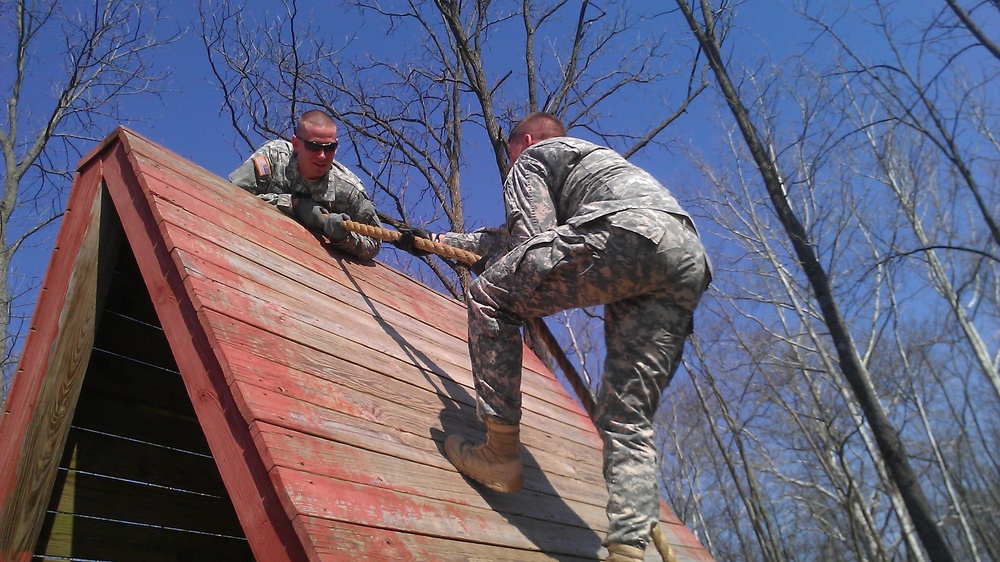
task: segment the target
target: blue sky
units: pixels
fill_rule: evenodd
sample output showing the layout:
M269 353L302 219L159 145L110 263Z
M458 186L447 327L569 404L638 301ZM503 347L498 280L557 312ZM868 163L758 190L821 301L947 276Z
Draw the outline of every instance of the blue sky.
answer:
M130 101L129 111L142 116L144 121L123 123L138 133L224 178L248 156L249 148L238 143L227 115L220 115L221 93L211 81L211 73L197 27L197 4L192 0L181 0L167 5L163 12L170 20L160 22L158 32L166 36L178 28L189 30L184 37L160 51L155 58L158 70L170 69L173 75L159 99L145 98L141 105ZM729 45L736 48L736 60L748 67L775 64L804 50L812 33L790 14L784 2L752 0L739 5L738 27L730 39ZM713 123L716 113L729 122L713 93L705 93L684 117L667 130L677 151L642 152L633 159L671 187L682 203L696 198L694 170L684 163L685 155L680 152L689 146L706 153L716 150L723 141L722 131ZM407 37L386 35L363 23L355 12L342 10L338 3L309 0L299 2L300 13L314 15L323 32L336 41L357 33L360 47L406 49ZM474 171L463 176L463 183L476 186L469 204L470 226L501 222L500 188L494 167L479 175ZM48 261L55 229L51 228L21 257L19 273L40 276ZM614 118L644 120L644 107L639 104L622 104ZM281 3L273 1L250 1L250 8L281 12ZM944 5L936 0L918 0L910 3L915 13L921 8L938 10ZM28 94L44 101L46 93L43 81L29 84ZM484 158L489 161L489 149L484 138L479 141ZM812 57L823 58L822 46L813 48ZM683 27L678 27L679 39L689 40ZM680 16L672 15L671 26Z

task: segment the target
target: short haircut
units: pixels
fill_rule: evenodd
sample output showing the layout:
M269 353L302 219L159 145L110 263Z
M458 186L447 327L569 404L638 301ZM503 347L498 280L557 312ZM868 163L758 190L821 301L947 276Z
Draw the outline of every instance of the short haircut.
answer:
M337 127L331 116L322 110L308 110L300 116L297 122L295 130L295 135L300 135L305 124L320 128Z
M526 134L531 134L536 141L557 137L566 136L566 130L563 124L557 117L545 112L534 112L526 116L520 121L516 125L510 135L511 139L522 136Z

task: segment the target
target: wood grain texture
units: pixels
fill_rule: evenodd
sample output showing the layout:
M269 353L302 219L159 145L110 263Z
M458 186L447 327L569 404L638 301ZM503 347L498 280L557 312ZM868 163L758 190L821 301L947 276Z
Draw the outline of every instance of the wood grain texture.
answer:
M63 449L93 343L97 297L98 257L100 252L101 198L98 186L99 170L92 170L76 178L75 197L71 197L65 219L70 224L58 234L54 257L44 282L12 390L8 399L0 433L0 555L12 559L23 559L37 541L56 475L56 466Z

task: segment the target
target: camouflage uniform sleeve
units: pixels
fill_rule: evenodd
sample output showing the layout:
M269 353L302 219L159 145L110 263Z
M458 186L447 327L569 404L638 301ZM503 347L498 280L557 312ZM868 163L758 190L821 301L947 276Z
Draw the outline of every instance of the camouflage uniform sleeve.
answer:
M511 169L505 182L503 191L508 228L511 238L511 246L519 245L531 237L545 231L553 229L559 225L555 204L550 191L552 185L556 181L551 166L546 165L545 161L526 150L519 157Z
M489 227L484 227L469 233L448 232L438 235L438 240L442 243L475 253L483 257L499 255L509 251L511 238L505 228Z
M251 155L248 159L229 175L230 182L251 193L255 194L259 198L273 205L286 214L293 216L293 212L291 208L291 197L280 181L282 167L287 165L290 157L291 150L290 145L287 141L276 140L267 142Z
M369 198L359 178L336 161L330 172L333 177L335 187L332 201L329 196L324 197L324 203L331 212L347 213L353 221L367 224L381 228L382 226L373 203ZM381 239L350 232L347 238L335 246L363 260L370 260L375 258L381 249Z

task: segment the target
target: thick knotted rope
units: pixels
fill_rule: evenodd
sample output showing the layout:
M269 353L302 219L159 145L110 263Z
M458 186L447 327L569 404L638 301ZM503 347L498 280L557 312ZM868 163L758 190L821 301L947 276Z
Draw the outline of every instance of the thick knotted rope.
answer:
M477 254L442 243L423 238L417 237L414 244L416 248L447 258L453 259L470 265L482 259ZM390 242L395 242L402 236L399 232L354 221L344 220L344 226L348 231Z

